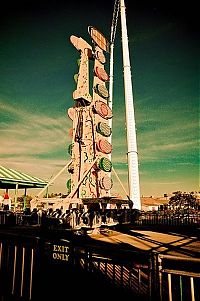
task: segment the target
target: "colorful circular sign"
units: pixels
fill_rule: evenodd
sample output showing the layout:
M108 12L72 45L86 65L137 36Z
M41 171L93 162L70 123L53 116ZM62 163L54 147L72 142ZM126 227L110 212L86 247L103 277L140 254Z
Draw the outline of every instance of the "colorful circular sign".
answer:
M99 122L96 127L96 131L100 134L105 137L109 137L110 136L112 131L111 130L111 129L107 124L103 122Z
M71 128L68 130L68 134L70 138L71 137L72 139L73 135L73 128Z
M98 50L95 54L96 59L102 64L104 64L106 61L105 54L104 56L103 52L99 51Z
M79 74L74 74L74 79L75 83L78 83L78 78Z
M96 101L94 105L94 108L98 115L99 114L102 118L106 119L108 119L112 118L112 111L108 105L102 101Z
M112 168L112 164L110 160L108 158L104 157L102 157L99 161L98 166L100 169L106 172L110 172Z
M108 176L107 175L103 177L102 177L99 182L101 188L107 191L111 189L113 185L113 183L112 179Z
M109 77L106 71L102 68L98 66L95 68L95 73L98 78L103 81L105 81L103 82L109 81Z
M73 144L70 144L68 147L68 152L71 156L72 154L72 152Z
M67 114L68 112L68 116L72 121L74 117L74 108L69 108Z
M70 193L71 191L71 179L68 179L66 183L66 186Z
M106 99L110 96L109 95L107 88L103 85L97 84L94 89L95 93L96 93L101 97L105 99Z
M96 144L97 146L98 151L99 151L105 154L108 154L112 152L112 145L105 139L101 139L99 140L98 140Z
M72 174L74 173L74 166L73 162L71 162L68 167L68 172Z

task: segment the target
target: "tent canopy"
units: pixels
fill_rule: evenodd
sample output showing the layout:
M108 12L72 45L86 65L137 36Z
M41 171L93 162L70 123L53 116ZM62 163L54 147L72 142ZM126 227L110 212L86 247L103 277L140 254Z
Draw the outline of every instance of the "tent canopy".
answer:
M6 168L2 166L0 166L0 189L16 189L16 186L18 186L18 189L31 188L41 188L45 187L48 183L41 179L15 170L14 169Z

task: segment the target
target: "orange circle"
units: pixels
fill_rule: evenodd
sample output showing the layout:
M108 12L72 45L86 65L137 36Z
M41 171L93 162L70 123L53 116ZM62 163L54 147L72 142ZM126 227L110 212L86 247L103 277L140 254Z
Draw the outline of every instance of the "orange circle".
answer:
M95 70L95 72L99 79L103 81L108 81L109 79L109 77L105 70L102 68L97 66Z
M68 116L72 121L74 117L74 109L73 108L69 108L68 111Z
M69 137L73 137L73 128L70 128L68 132Z
M106 104L102 103L100 107L100 110L104 116L107 116L108 114L108 109Z
M104 139L100 139L97 143L97 147L99 151L105 154L107 154L111 153L112 149L112 145L107 141L109 140Z

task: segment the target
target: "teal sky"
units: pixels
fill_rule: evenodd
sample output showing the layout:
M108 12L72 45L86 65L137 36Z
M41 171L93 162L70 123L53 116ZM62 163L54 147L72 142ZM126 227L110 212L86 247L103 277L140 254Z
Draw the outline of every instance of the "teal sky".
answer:
M88 25L94 25L109 39L114 1L102 1L100 6L98 0L66 3L60 1L32 2L27 6L20 1L14 4L9 3L2 13L0 35L0 137L1 141L0 154L0 164L47 180L55 176L70 159L67 150L70 139L68 132L72 124L66 114L67 109L73 106L72 92L75 88L73 76L78 70L76 62L80 55L69 41L71 35L81 36L90 44L91 40L87 30ZM199 49L199 36L194 8L183 7L179 8L168 4L164 7L154 3L138 6L130 0L125 0L127 8L127 22L134 95L134 103L137 134L141 196L158 196L178 190L185 191L199 191ZM128 192L127 174L125 108L120 25L118 27L115 47L114 70L113 137L113 151L112 160L115 169ZM70 175L65 171L50 189L54 192L66 192L66 181ZM125 195L113 174L114 186L112 191ZM109 64L105 68L109 73Z

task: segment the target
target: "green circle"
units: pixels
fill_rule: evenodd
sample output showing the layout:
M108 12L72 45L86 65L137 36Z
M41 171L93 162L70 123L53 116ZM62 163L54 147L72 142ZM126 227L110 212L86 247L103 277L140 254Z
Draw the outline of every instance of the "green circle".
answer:
M99 122L96 127L97 132L103 136L105 137L109 137L110 136L112 132L110 127L106 123L100 122Z
M66 186L70 193L71 191L71 179L68 179L66 183Z
M105 157L104 157L100 159L99 162L99 168L104 171L106 172L110 172L112 168L112 164L110 160Z
M79 74L74 74L74 80L76 84L78 82L78 78Z
M70 144L68 147L68 152L71 156L72 154L72 152L73 144Z

